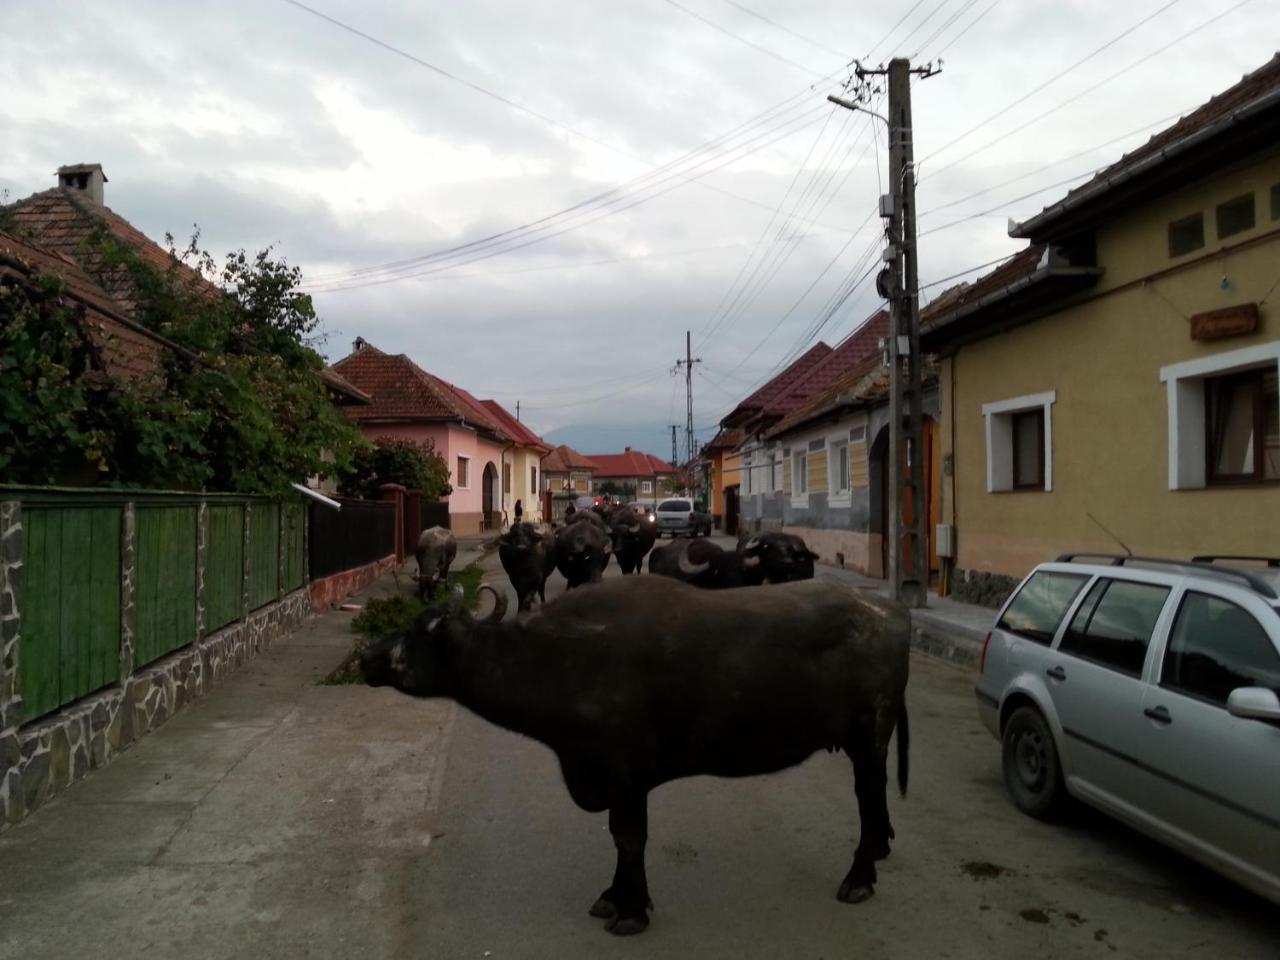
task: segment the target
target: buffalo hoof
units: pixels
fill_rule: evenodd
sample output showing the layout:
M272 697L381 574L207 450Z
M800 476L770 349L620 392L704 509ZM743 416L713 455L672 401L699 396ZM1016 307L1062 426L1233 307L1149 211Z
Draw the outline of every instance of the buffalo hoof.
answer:
M589 910L589 915L594 918L608 920L617 917L617 906L611 898L612 890L610 889L603 892ZM647 902L647 910L652 911L655 906L650 898Z
M847 881L842 883L837 893L837 899L842 902L854 904L863 902L871 898L874 894L874 887L870 885L857 886Z
M650 922L646 914L632 917L614 917L606 922L605 929L616 936L628 936L643 933L647 928Z

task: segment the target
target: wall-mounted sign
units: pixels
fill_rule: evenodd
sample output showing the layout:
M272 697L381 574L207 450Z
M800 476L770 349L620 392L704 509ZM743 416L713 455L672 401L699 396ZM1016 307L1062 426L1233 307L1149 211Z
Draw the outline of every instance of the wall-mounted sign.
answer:
M1191 317L1191 336L1193 340L1212 340L1251 333L1257 330L1259 322L1259 308L1255 302L1239 305L1196 314Z

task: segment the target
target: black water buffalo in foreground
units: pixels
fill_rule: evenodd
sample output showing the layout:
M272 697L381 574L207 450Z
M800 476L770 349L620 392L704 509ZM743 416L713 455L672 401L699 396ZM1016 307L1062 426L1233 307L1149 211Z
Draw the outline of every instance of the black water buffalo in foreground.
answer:
M680 537L667 545L655 547L649 555L649 572L706 589L723 589L755 585L763 582L763 577L755 578L754 573L743 566L743 559L739 553L725 550L709 540Z
M521 522L513 525L499 539L499 555L500 561L515 590L520 611L530 610L535 594L545 604L545 582L556 566L555 536L552 532L529 522Z
M588 583L600 582L612 551L612 539L604 520L596 513L590 510L582 510L574 513L555 534L555 566L565 578L569 589Z
M419 597L424 600L430 599L438 585L447 581L449 569L456 556L457 542L451 531L444 527L434 526L422 531L415 552L418 571L417 576Z
M650 902L645 869L648 792L665 782L694 775L737 777L775 772L800 763L819 749L843 749L853 762L862 833L850 867L836 894L842 902L860 902L874 894L875 861L888 855L892 832L887 805L887 757L890 738L897 727L897 786L905 794L908 768L907 688L910 623L906 609L830 578L734 591L702 591L662 577L627 577L564 596L538 612L502 624L506 599L497 594L493 616L478 622L461 610L417 621L407 635L370 646L360 660L366 682L421 697L450 697L486 719L544 743L557 753L566 787L576 804L591 813L607 810L618 859L613 880L589 910L614 934L638 933L647 927Z
M752 577L759 577L758 582L780 583L814 578L814 561L820 557L808 548L804 540L797 535L780 532L765 532L751 537L740 543L738 550L746 569L750 570Z
M623 574L642 572L644 559L654 545L657 536L656 523L648 516L639 513L628 506L620 506L611 511L608 521L610 528L614 555Z

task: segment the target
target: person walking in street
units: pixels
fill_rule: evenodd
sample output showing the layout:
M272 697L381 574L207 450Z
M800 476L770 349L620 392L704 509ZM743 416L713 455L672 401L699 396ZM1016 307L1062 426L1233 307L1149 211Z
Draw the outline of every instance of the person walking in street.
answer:
M514 511L515 523L518 524L522 522L523 514L522 500L517 499L514 506Z

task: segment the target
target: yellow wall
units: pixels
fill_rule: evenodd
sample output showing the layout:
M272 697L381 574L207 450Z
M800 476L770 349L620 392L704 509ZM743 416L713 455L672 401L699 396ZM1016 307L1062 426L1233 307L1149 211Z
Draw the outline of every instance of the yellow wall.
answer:
M541 520L541 498L538 491L533 490L530 486L530 467L539 467L539 488L542 484L539 452L530 448L517 447L508 455L512 466L512 490L506 497L505 507L512 522L514 522L514 505L517 499L522 502L523 516L526 521L537 522Z
M1168 419L1166 385L1158 379L1161 366L1280 340L1280 236L1280 222L1271 218L1269 188L1280 181L1280 159L1274 158L1160 200L1097 233L1098 262L1106 271L1097 288L1083 295L1076 306L964 347L942 364L942 451L955 457L955 473L944 489L945 521L956 523L959 568L1017 575L1065 550L1121 551L1117 542L1099 527L1104 526L1136 553L1187 558L1197 552L1270 554L1280 553L1280 484L1170 491L1168 477ZM1052 491L986 492L986 446L983 404L1053 390L1058 394L1052 409ZM1188 316L1200 312L1264 299L1257 333L1207 342L1191 341ZM1257 224L1253 230L1217 242L1213 206L1248 189L1256 190ZM1204 211L1206 246L1192 254L1172 261L1167 254L1167 224L1197 210ZM1261 237L1261 241L1202 263L1188 263L1207 253ZM1173 274L1128 287L1123 285L1180 264L1187 265Z

